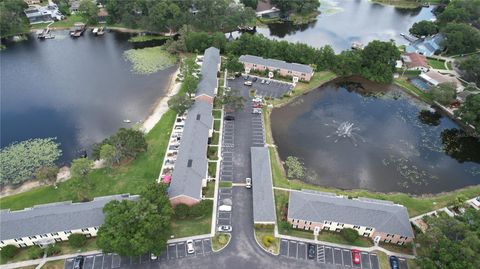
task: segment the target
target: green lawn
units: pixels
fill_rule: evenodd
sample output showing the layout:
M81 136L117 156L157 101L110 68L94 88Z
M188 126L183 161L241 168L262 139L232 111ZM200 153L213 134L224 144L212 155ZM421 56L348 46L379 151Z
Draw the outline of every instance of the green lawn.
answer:
M220 133L218 132L214 132L211 139L211 145L219 145L219 141Z
M202 192L205 197L208 198L212 198L214 197L215 187L215 181L210 181L208 182L207 183L207 187L203 188Z
M71 15L66 17L66 19L61 21L57 21L50 25L50 27L68 28L73 27L73 25L77 22L85 22L84 18L83 18L79 15ZM32 29L41 29L46 28L49 23L43 23L41 24L36 24L31 26Z
M453 63L449 61L448 63L447 61L447 67L450 71L451 70L453 69L452 64Z
M413 248L411 244L406 244L402 246L388 243L380 242L379 245L380 246L386 249L394 252L407 254L412 255L413 255Z
M221 188L231 188L232 186L232 182L230 181L220 181L219 186Z
M159 123L145 136L148 143L148 150L140 155L130 163L113 169L105 168L92 171L88 178L93 186L88 190L78 189L77 185L80 179L75 178L58 184L58 189L55 189L51 186L47 186L36 188L30 191L7 197L0 199L0 208L4 209L8 208L15 210L33 206L34 205L68 200L79 201L79 191L84 196L93 199L94 197L124 193L138 194L146 184L153 181L158 177L162 160L160 156L164 156L172 126L175 120L175 112L169 109L162 117Z
M64 268L64 264L65 260L57 260L55 261L50 261L44 264L41 268L44 269L62 269Z
M209 146L208 149L207 155L208 159L213 160L218 160L218 146Z
M174 216L172 219L172 235L174 235L174 238L178 238L191 236L205 234L209 234L211 231L211 225L213 206L213 201L209 200L203 200L210 204L208 212L207 210L202 217L195 218L177 219Z
M390 268L389 260L388 255L383 252L379 251L375 251L375 252L377 255L379 262L380 268L383 269L385 268L386 269Z
M208 173L209 177L210 177L214 178L216 175L216 171L217 163L213 162L209 162L208 165Z
M433 68L435 69L446 70L445 66L445 62L444 61L430 58L427 59L429 65Z
M221 111L219 110L214 110L213 112L212 110L212 114L214 118L215 119L220 119L221 117Z
M274 225L263 225L255 224L254 227L254 231L256 239L262 246L264 248L268 250L272 253L277 254L279 253L279 247L280 243L278 238L275 238L274 234ZM263 240L265 236L269 236L276 239L268 245Z
M398 86L402 88L406 91L416 96L425 102L430 104L432 101L429 95L425 92L420 89L419 89L406 80L407 79L402 77L400 78L396 78L394 81L394 83Z
M371 239L363 237L360 236L358 239L353 242L350 242L344 239L339 233L332 231L326 231L322 230L319 234L317 238L318 238L318 240L324 241L341 244L356 246L363 247L369 247L373 246L373 243Z
M230 234L226 233L217 233L212 239L211 246L214 251L218 251L228 243L230 239Z
M221 120L214 120L214 130L218 132L219 130L220 132L220 128Z

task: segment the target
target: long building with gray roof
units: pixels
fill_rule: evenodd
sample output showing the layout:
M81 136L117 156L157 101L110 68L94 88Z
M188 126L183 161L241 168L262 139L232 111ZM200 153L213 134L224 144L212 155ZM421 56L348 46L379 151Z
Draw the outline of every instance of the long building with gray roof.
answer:
M287 77L295 77L302 81L310 81L311 77L312 77L314 72L313 68L308 65L301 64L295 63L290 63L280 60L263 58L258 56L250 55L243 55L239 57L239 61L244 64L244 66L247 72L250 70L254 70L262 72L266 71L277 72L282 76Z
M219 50L213 47L211 47L205 50L201 71L202 76L196 92L195 103L188 111L184 126L179 148L173 171L170 185L168 191L171 203L174 205L181 204L193 205L201 201L202 197L202 188L206 186L208 174L208 161L207 157L208 145L208 140L212 133L213 125L213 118L212 114L213 104L213 99L217 86L217 73L220 63L220 57Z
M294 228L308 230L320 230L339 231L344 228L351 228L356 230L360 235L388 243L404 244L413 240L414 234L410 224L407 209L400 205L387 201L361 198L355 199L350 199L340 196L311 191L291 191L290 194L288 208L288 221L292 224Z
M115 200L137 200L139 196L118 195L99 197L89 202L73 203L70 201L39 205L21 210L17 211L4 210L0 211L0 248L9 245L14 245L18 247L23 247L55 241L61 241L68 240L68 236L74 233L79 233L84 234L89 237L97 234L98 227L102 225L104 221L103 207L109 202Z
M253 204L253 213L254 223L261 224L275 224L276 219L275 212L275 208L273 192L273 188L269 150L265 147L251 147L251 158L252 180Z

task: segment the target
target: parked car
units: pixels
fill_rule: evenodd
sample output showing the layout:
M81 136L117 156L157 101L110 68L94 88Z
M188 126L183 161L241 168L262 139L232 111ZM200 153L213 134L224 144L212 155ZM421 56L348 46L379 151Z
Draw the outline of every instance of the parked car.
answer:
M261 84L264 84L265 83L265 79L262 79L261 82Z
M245 187L249 189L252 187L252 179L250 178L246 178L245 183L246 181L246 183Z
M244 80L248 80L249 78L248 74L247 76L244 76Z
M76 256L73 263L73 269L81 269L83 268L84 260L84 256L80 255L78 256Z
M259 79L257 77L253 77L252 82L255 82Z
M262 104L260 103L254 103L253 106L253 108L262 108Z
M230 212L232 208L232 206L228 205L222 205L218 207L218 210L221 211Z
M218 231L221 232L231 232L232 230L232 226L228 225L222 225L218 227Z
M390 262L391 269L399 269L399 261L397 257L395 256L390 256L389 260Z
M151 253L151 260L157 260L157 258L158 258L155 254Z
M360 264L360 251L355 249L353 249L352 252L352 260L354 264Z
M224 120L229 121L233 121L236 119L234 118L236 117L232 116L228 115L230 116L226 116L225 115Z
M253 108L252 113L255 114L262 114L262 110L259 108Z
M267 80L266 83L268 86L271 82L271 80Z
M195 253L194 245L193 240L187 240L186 243L187 248L187 252L188 254L192 254Z
M245 80L244 85L248 86L252 86L252 81L246 81Z
M241 76L241 73L237 73L239 72L235 73L235 77L237 78Z
M263 99L261 98L257 98L257 97L252 100L254 103L263 103Z
M311 259L312 260L316 258L317 251L316 250L316 245L312 244L308 244L308 259Z

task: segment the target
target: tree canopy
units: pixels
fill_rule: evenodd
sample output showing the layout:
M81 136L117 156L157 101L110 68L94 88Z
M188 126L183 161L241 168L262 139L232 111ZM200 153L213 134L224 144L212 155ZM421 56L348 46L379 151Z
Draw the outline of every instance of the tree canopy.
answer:
M466 101L459 109L455 111L455 115L461 118L461 120L468 124L471 124L476 127L477 133L480 133L480 94L474 94L476 95L471 95L467 96Z
M96 24L98 21L98 9L95 3L90 0L81 0L78 8L78 12L82 17L88 24Z
M471 26L467 24L461 23L449 23L442 29L442 33L445 35L445 39L444 44L446 46L448 54L460 54L472 52L476 51L480 46L480 31Z
M480 55L473 55L462 61L461 60L459 67L465 74L465 78L470 81L476 83L479 87L480 85Z
M287 168L287 177L291 179L301 179L304 177L305 173L305 169L303 165L300 161L298 157L290 156L288 156L285 161L285 164Z
M437 86L433 87L432 88L428 93L432 100L436 101L443 105L447 105L449 104L455 99L456 95L456 87L454 84L450 83L442 83Z
M480 21L480 0L452 0L441 13L437 17L439 25L445 25L452 22L459 23L471 23L474 25L479 25Z
M27 4L22 0L0 0L0 36L3 37L9 36L28 31L28 25L27 20L24 14L24 9L27 8Z
M240 62L239 61L239 57L233 55L229 55L225 63L225 68L230 72L242 72L244 69L244 65Z
M136 158L137 155L147 150L148 145L147 144L144 135L141 131L133 129L128 128L120 128L116 133L109 137L105 139L100 143L93 145L92 155L94 159L100 159L101 155L101 149L103 145L108 144L115 148L115 154L114 159L116 163L123 159Z
M185 94L177 94L168 100L168 104L169 108L173 110L178 114L182 114L186 112L194 103L194 100L189 96Z
M62 152L59 148L59 144L55 142L55 138L47 138L43 139L32 139L12 144L4 148L0 149L0 184L17 184L27 180L33 178L36 170L41 167L46 166L53 166L54 164L60 157Z
M361 52L362 59L361 64L361 75L365 78L376 82L383 83L391 83L393 80L393 75L395 71L395 65L396 61L400 59L400 52L396 46L393 42L384 42L375 40L369 43Z
M167 185L163 184L151 183L143 190L138 201L124 200L120 201L116 200L109 202L104 208L105 219L104 223L99 229L97 237L97 244L104 252L114 252L124 256L136 256L151 252L157 255L166 247L167 241L170 236L170 224L173 211L167 193Z
M234 111L238 111L243 110L245 104L245 100L238 89L232 89L228 91L225 91L224 95L221 97L222 103L226 108L228 110Z
M82 178L86 177L92 170L93 168L93 161L89 159L85 158L79 158L73 160L71 166L71 173L73 177L77 177Z
M423 36L427 36L435 34L438 32L438 28L436 24L431 21L423 20L413 24L409 31L412 35L419 37Z
M286 14L294 12L294 13L305 14L315 12L320 6L320 1L316 0L270 0L271 4L279 8L282 13Z

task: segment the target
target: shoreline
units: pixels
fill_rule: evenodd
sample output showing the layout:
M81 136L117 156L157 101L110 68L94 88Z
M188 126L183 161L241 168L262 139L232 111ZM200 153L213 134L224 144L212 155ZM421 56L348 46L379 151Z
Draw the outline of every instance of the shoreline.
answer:
M176 79L180 72L180 68L178 65L177 69L170 77L169 83L168 83L166 95L158 98L156 102L153 105L151 111L144 121L143 121L141 125L140 130L145 133L149 133L160 120L163 115L169 110L168 103L171 97L177 94L180 88L181 82L177 82Z

